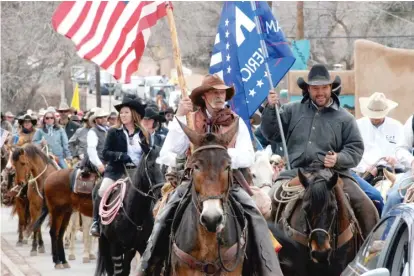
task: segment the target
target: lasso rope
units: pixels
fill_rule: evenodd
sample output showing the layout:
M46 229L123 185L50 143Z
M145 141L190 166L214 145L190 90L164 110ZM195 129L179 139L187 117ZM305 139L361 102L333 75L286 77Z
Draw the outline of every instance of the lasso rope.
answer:
M273 197L276 202L284 204L284 203L288 203L297 199L298 199L301 194L305 189L302 185L298 185L292 186L289 185L291 180L287 179L288 180L280 180L283 181L281 185L282 189L280 193L280 198L277 197L277 193L279 189L275 189L275 191L273 195Z
M119 210L123 205L123 201L126 191L126 182L130 179L127 176L126 178L118 180L109 187L105 192L102 198L101 203L99 207L99 214L101 217L101 221L102 225L109 225L115 218ZM113 189L118 186L120 186L121 191L113 201L106 205L106 203Z
M411 181L409 181L407 185L402 186L398 188L399 195L403 198L404 198L404 203L410 203L414 201L414 176L409 176L407 177L402 179L401 182L402 183L408 179L411 179ZM404 190L407 189L405 197L402 193L403 189Z
M34 178L33 178L28 181L28 185L32 184L33 182L34 184L34 185L36 189L36 191L41 199L44 199L42 194L41 194L38 186L37 179L40 177L46 172L48 166L47 163L44 169L39 175Z

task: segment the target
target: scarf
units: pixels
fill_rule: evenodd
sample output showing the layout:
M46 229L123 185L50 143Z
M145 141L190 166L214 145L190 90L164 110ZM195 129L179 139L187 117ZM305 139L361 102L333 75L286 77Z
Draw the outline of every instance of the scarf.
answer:
M222 126L227 127L231 125L234 121L235 120L235 116L231 109L226 107L226 108L222 109L214 114L215 115L210 118L208 117L205 110L201 111L202 114L204 118L203 119L203 124L201 127L202 131L205 133L210 131L214 133L218 133L220 131L220 127Z

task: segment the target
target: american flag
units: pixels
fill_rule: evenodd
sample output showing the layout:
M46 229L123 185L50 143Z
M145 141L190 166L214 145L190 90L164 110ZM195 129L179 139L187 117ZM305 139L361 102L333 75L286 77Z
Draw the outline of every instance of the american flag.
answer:
M94 62L111 74L118 80L124 83L129 83L131 75L138 70L138 65L142 56L150 35L150 27L154 26L158 20L166 15L166 8L167 2L151 1L64 1L57 9L52 18L52 24L54 29L59 33L71 39L75 44L78 55L83 58Z

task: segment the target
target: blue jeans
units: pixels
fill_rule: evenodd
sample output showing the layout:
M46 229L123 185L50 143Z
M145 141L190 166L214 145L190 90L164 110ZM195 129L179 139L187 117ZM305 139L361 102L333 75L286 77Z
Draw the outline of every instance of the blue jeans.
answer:
M62 156L58 156L58 164L61 169L65 169L68 168L68 167L63 156L61 157Z
M378 214L381 215L383 211L384 203L383 199L380 192L374 187L354 172L352 172L352 175L355 179L359 185L360 187L373 202L378 211Z
M401 181L412 175L411 171L410 170L405 173L396 179L396 183L393 186L388 192L387 196L387 200L384 207L382 215L384 215L396 205L403 202L403 196L402 198L399 191L399 187L407 185L407 181ZM406 188L404 191L401 191L401 195L405 196Z

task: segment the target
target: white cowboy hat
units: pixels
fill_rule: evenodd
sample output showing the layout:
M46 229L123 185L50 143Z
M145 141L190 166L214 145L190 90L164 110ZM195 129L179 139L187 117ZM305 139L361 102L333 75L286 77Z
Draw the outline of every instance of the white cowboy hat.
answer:
M93 123L96 118L107 117L111 114L110 113L101 108L97 107L96 109L95 107L95 111L89 118L89 122L92 123Z
M59 108L55 110L59 111L57 112L62 111L67 111L71 109L68 105L67 103L60 103Z
M366 117L373 119L381 119L387 116L390 111L398 106L398 103L395 102L386 98L384 94L379 92L375 92L369 97L363 97L359 98L361 113Z

